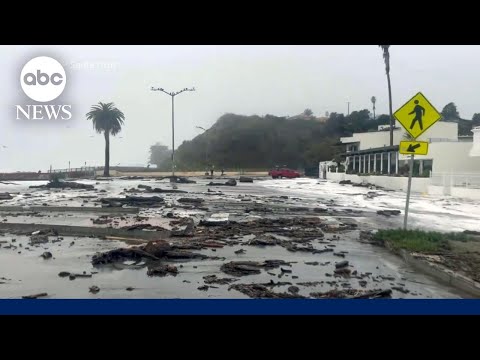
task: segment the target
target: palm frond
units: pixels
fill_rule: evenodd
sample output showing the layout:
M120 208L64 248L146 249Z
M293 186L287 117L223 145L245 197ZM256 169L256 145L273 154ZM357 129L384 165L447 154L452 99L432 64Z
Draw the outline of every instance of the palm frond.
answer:
M87 120L91 120L93 127L97 133L107 132L115 136L117 134L120 132L125 119L124 113L117 108L112 102L106 103L99 102L97 105L93 105L90 110L86 115Z
M386 69L386 73L388 74L390 70L389 57L389 49L390 45L377 45L382 49L383 53L383 57L385 64Z

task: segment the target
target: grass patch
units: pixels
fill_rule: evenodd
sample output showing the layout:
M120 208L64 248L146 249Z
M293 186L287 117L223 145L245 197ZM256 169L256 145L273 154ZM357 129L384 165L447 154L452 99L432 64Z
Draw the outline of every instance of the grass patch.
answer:
M456 241L465 242L469 240L469 238L466 234L460 233L451 233L429 232L418 230L406 230L396 229L394 230L379 230L374 236L375 241L382 243L388 242L395 250L404 249L408 251L429 253L430 252L440 252L452 249L449 241Z
M465 242L470 241L474 241L476 240L467 234L463 233L449 233L448 236L448 240L454 241Z

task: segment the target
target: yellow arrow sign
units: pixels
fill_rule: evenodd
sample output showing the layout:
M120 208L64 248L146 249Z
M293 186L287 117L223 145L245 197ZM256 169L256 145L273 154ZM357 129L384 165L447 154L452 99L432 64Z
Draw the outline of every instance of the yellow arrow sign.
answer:
M415 139L422 134L435 123L440 120L442 116L425 97L421 92L419 92L395 112L394 116L411 136Z
M428 142L418 141L401 141L400 144L399 148L399 152L402 154L408 155L412 154L417 155L427 155L428 151Z

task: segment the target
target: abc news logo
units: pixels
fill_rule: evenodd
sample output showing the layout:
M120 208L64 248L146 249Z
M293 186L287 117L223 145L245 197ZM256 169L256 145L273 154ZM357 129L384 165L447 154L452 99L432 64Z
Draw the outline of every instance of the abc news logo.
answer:
M36 75L32 73L27 73L23 78L23 82L27 85L31 85L36 86L37 84L40 85L47 85L51 82L54 85L58 85L62 84L64 77L59 73L55 73L50 76L48 74L44 73L43 73L39 70L37 70L37 74Z
M27 96L34 101L46 103L54 100L60 96L65 89L66 81L66 74L64 68L57 60L44 56L40 56L32 59L26 63L21 72L20 78L20 82L22 89ZM68 120L72 118L71 109L71 105L45 105L16 105L17 120L21 119L36 120L50 120L55 119Z

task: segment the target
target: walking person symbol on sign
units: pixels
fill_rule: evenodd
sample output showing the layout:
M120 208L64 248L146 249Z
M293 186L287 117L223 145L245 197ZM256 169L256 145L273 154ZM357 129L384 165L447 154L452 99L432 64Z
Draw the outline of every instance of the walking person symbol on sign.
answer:
M420 107L419 102L420 101L416 100L413 102L416 104L414 108L408 115L416 114L411 124L410 129L413 129L414 126L417 121L418 121L420 129L421 130L423 130L423 126L422 119L425 114L425 110L421 105Z

